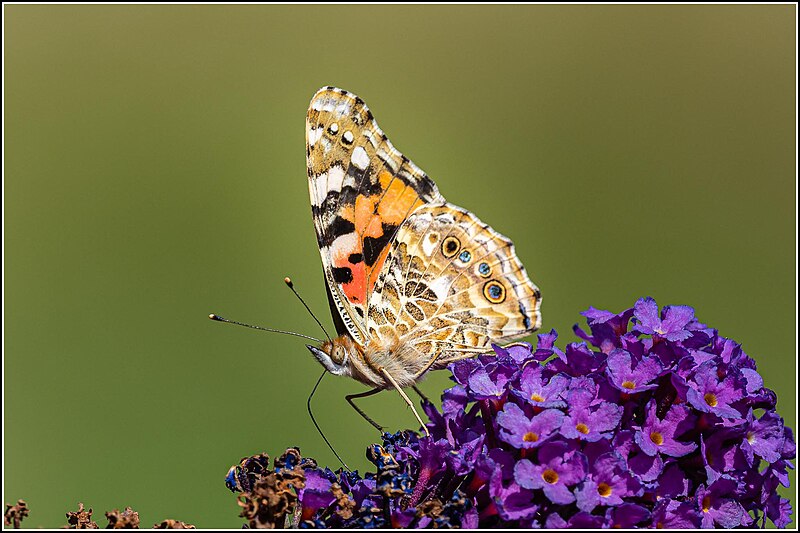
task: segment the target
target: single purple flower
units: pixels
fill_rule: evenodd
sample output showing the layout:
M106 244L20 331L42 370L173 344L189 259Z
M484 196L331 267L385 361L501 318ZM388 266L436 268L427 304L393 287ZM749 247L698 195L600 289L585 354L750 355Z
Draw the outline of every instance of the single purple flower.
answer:
M694 309L688 306L665 306L659 318L657 303L651 297L638 300L634 307L634 317L637 322L633 327L632 331L644 334L657 336L670 341L682 341L691 336L691 332L686 328L694 318Z
M537 361L542 362L554 355L564 355L554 344L558 336L558 334L555 329L551 329L551 331L547 333L541 333L537 335L538 340L536 348L533 354L533 358Z
M713 528L715 524L728 528L750 525L751 519L745 510L736 500L736 483L733 479L726 477L721 477L707 487L703 485L698 487L695 498L701 512L702 528Z
M575 497L569 488L580 482L585 478L587 466L585 456L577 450L562 442L554 442L543 445L539 451L538 460L536 464L527 459L523 459L514 466L514 478L521 487L529 489L543 489L545 496L553 503L563 505L575 502Z
M740 447L750 467L754 464L755 456L759 456L769 463L774 463L780 459L780 453L784 440L783 419L773 412L766 412L760 419L756 419L751 408L747 415L745 425L743 429L745 434Z
M700 411L714 414L723 418L729 418L742 419L742 414L730 404L740 400L744 393L744 388L739 377L730 371L721 379L720 374L720 368L712 362L708 362L701 365L696 371L693 379L688 381L687 400L692 406Z
M497 415L497 422L500 427L499 435L500 439L519 449L526 449L538 447L557 432L561 425L565 415L557 409L547 409L529 419L521 408L512 402L507 402L502 410Z
M624 393L632 394L648 390L655 389L658 385L656 381L662 370L662 366L656 358L646 356L634 362L629 351L621 349L616 349L608 355L606 371L612 385Z
M679 436L694 425L694 417L686 407L679 405L673 405L666 415L663 420L659 420L656 414L656 406L653 400L648 405L646 419L642 429L636 432L635 440L643 452L649 455L661 454L666 456L679 457L686 455L697 448L697 444L678 442L675 435Z
M633 308L629 309L617 314L611 312L590 307L587 311L581 312L587 319L592 335L589 335L579 328L577 324L572 327L577 336L587 341L596 346L604 353L609 353L615 348L620 347L622 337L627 332L628 324L633 313Z
M518 380L519 385L511 389L512 394L533 406L544 409L549 408L562 408L566 405L561 395L568 385L570 380L566 376L558 375L552 377L548 380L544 378L544 367L536 363L529 363L524 368Z
M786 528L792 521L791 516L792 510L791 503L786 499L775 493L770 498L767 503L766 510L766 516L779 528Z
M643 491L641 485L629 472L624 469L624 464L614 452L609 452L597 458L591 465L586 479L575 492L578 509L588 512L599 506L617 506L623 504L623 498L641 495Z
M610 403L603 403L595 404L596 393L592 389L580 388L573 388L567 394L568 414L562 423L561 430L562 435L567 438L573 438L588 441L595 441L605 437L611 431L617 427L621 419L623 411L621 406Z
M507 384L513 377L516 371L514 367L507 363L491 363L483 367L476 368L469 376L467 380L467 389L470 394L471 399L477 400L494 399L499 399L505 395L507 391Z

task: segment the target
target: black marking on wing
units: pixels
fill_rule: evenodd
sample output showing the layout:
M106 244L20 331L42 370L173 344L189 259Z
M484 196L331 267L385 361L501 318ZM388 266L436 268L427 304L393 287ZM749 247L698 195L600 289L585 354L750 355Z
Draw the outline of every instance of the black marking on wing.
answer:
M521 302L519 304L519 310L521 314L523 317L523 323L525 330L530 329L531 325L531 321L530 317L526 312L526 311Z
M353 223L339 216L337 216L332 222L331 224L326 226L323 233L319 237L319 243L320 247L326 247L331 245L337 237L355 232L355 227Z
M382 235L376 238L366 236L363 240L363 253L365 264L370 267L374 265L381 253L393 238L398 227L397 225L381 223L382 231Z
M349 267L334 267L331 269L334 281L341 284L345 284L349 283L353 280L353 276L352 271Z

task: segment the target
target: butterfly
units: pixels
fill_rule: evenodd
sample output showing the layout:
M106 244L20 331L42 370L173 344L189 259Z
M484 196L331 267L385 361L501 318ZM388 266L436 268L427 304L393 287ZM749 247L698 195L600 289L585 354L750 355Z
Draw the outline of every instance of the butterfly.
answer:
M393 146L362 99L346 90L325 86L312 97L306 119L307 172L313 219L327 287L327 293L338 337L308 349L331 374L348 376L373 388L368 392L347 397L349 403L380 430L351 400L394 387L425 426L402 388L413 386L429 371L445 368L450 363L490 351L492 342L503 343L526 336L541 326L540 294L517 257L512 242L478 219L473 213L446 201L431 178Z

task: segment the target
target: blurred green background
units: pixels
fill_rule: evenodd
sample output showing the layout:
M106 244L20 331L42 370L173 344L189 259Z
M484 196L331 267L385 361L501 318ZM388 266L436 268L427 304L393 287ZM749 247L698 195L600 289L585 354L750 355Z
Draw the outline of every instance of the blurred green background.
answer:
M169 517L208 527L239 527L238 507L222 481L228 467L244 456L265 450L273 457L292 444L331 467L338 466L306 415L305 401L321 369L299 340L210 322L207 313L317 335L317 327L281 282L289 274L315 311L330 324L308 200L304 154L304 118L309 99L319 86L334 84L364 97L394 144L434 178L449 201L468 208L515 241L520 258L543 293L543 328L561 332L560 345L575 339L570 328L589 305L619 311L647 294L663 304L692 304L699 318L742 343L779 399L779 413L796 429L795 6L307 6L5 5L4 501L26 498L32 511L25 527L59 527L82 500L104 527L103 511L132 505L146 526ZM342 396L366 389L356 382L328 377L315 397L317 419L348 462L364 471L364 449L378 435L347 406ZM394 430L414 426L413 416L394 392L361 401L368 413ZM424 381L422 389L436 398L448 384L445 372Z

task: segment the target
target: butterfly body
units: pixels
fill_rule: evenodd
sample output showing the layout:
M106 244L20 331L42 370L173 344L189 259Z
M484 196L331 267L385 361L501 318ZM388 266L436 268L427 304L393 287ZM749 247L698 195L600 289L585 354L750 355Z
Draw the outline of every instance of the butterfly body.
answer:
M313 354L331 373L350 377L371 387L384 389L392 386L380 369L384 369L403 387L410 386L417 382L424 365L413 348L409 346L403 347L396 342L387 342L384 338L372 340L364 347L358 345L349 335L342 335L324 343L318 348L309 346Z
M306 120L307 164L312 212L334 319L339 337L309 350L331 373L348 376L377 389L410 387L431 370L439 369L454 361L491 351L490 342L506 342L525 336L540 327L540 294L516 256L512 243L468 211L447 202L431 179L391 144L360 97L340 89L325 86L312 97Z

